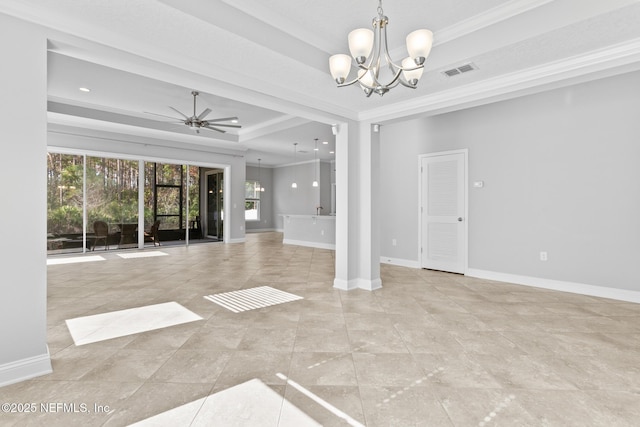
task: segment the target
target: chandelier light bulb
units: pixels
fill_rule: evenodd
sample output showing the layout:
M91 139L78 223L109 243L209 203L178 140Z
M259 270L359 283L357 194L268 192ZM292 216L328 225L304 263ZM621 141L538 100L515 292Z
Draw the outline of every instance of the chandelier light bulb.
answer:
M402 61L402 65L404 69L402 72L403 76L406 80L408 82L413 85L416 85L423 73L424 69L423 67L418 67L415 62L413 58L407 57Z
M409 55L414 60L416 65L422 65L429 54L431 50L433 42L433 34L430 30L422 29L411 32L406 38L406 44Z
M349 74L351 67L351 57L345 54L337 54L330 57L330 71L332 76L337 83L340 84L344 83Z
M374 33L371 29L360 28L350 32L348 36L348 43L351 56L355 59L357 64L364 64L366 60L369 56L373 48L374 42Z

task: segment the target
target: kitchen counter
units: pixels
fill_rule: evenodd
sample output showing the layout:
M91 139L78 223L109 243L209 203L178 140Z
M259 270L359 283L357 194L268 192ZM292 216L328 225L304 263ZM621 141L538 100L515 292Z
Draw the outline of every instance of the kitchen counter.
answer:
M283 243L288 244L312 247L335 250L335 242L336 216L330 215L311 215L289 214L280 214L283 218Z

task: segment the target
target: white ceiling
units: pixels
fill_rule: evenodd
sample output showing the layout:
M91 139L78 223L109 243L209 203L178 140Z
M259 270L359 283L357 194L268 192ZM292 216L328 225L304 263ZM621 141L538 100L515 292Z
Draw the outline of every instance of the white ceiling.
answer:
M430 28L435 34L434 48L425 65L425 72L416 90L399 87L382 97L374 95L367 99L357 87L337 88L328 71L328 57L334 53L348 53L346 36L353 28L370 26L378 4L377 0L137 0L2 0L0 11L50 27L49 80L50 121L54 124L93 127L100 123L115 132L148 135L188 143L245 150L246 161L254 165L260 157L264 166L291 162L294 141L303 152L297 160L313 159L314 138L330 143L321 146L320 157L330 159L334 141L329 125L349 119L383 123L465 107L569 83L640 68L640 0L385 0L382 7L389 18L388 34L393 59L406 57L403 45L406 34L417 28ZM211 107L211 117L239 116L243 129L222 134L202 130L199 136L146 112L175 116L169 105L188 114L193 110L191 90L199 90L198 112ZM449 78L442 71L472 62L479 70ZM79 92L78 87L91 87L91 93Z

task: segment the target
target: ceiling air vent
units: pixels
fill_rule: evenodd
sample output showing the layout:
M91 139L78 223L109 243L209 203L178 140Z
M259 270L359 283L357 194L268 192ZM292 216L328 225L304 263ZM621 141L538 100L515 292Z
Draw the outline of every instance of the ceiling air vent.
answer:
M461 74L466 73L473 70L477 70L477 67L472 63L468 63L455 68L443 71L443 75L444 74L449 77L453 77L453 76Z

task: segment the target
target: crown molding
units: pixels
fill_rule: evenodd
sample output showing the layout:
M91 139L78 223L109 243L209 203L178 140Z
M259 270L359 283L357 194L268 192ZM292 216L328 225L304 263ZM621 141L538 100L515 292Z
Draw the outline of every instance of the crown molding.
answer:
M477 101L485 100L534 88L536 92L544 90L547 85L563 81L570 85L577 78L593 75L593 79L599 78L597 73L635 63L640 63L640 38L631 40L604 48L534 67L498 76L436 93L430 94L419 98L359 113L358 121L379 122L399 119L410 116L430 113L435 114L444 109L461 109Z
M438 31L434 35L434 46L452 41L453 40L462 37L510 18L549 3L554 0L512 0L491 9Z

